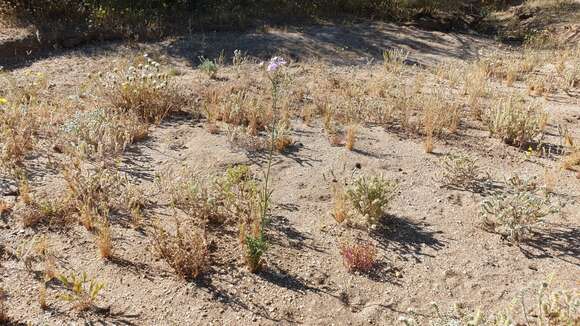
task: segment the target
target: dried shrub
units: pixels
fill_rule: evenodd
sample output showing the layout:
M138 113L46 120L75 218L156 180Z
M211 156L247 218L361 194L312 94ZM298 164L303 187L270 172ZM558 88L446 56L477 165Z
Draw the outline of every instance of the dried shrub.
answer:
M491 134L501 139L508 144L514 145L523 146L532 141L542 133L547 119L547 113L541 108L537 102L526 103L521 99L511 97L508 99L502 99L492 108L486 112L485 122Z
M464 154L452 154L444 157L441 163L441 183L445 186L451 186L466 189L472 187L479 178L480 168L477 163L476 159Z
M377 250L373 245L369 244L355 244L345 243L340 245L340 252L343 258L344 263L349 272L355 272L353 271L363 272L367 272L371 271L376 264L376 260Z
M135 114L143 121L153 123L158 123L170 113L180 110L186 103L185 99L170 82L170 77L162 71L160 64L145 55L143 59L136 60L135 64L128 67L123 67L116 69L111 73L101 74L101 81L104 92L113 106L125 112L129 112Z
M355 180L353 184L347 188L346 192L354 209L364 217L367 223L372 226L378 224L388 206L397 193L398 187L396 182L386 179L381 176L374 176L370 177L362 176Z
M161 227L157 226L154 241L154 246L160 257L166 261L175 271L181 277L188 279L192 279L196 278L204 272L209 264L209 255L205 236L203 231L197 230L194 228L184 228L176 217L176 225L175 236L169 233Z
M148 125L140 120L137 116L131 113L122 113L100 108L91 111L77 112L61 127L61 147L63 151L77 155L85 156L90 158L95 157L101 158L108 157L122 153L128 145L138 140L145 138L148 132Z

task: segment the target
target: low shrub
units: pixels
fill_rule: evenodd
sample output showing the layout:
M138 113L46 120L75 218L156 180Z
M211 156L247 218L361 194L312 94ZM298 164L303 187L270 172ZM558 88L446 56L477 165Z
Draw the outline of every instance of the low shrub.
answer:
M464 154L452 154L445 156L441 162L441 183L445 186L450 186L462 188L468 188L473 186L474 182L478 180L480 172L480 168L477 163L476 159Z
M378 224L388 206L397 193L398 187L396 182L386 179L381 176L374 176L370 177L362 176L355 180L353 184L347 188L346 192L354 209L363 216L368 224L372 226Z
M100 80L103 88L103 92L109 99L112 105L123 112L129 112L135 114L143 121L151 123L158 123L169 114L183 108L186 102L184 98L170 82L171 80L170 76L162 71L160 64L145 55L143 59L136 60L134 65L124 66L106 74L100 74Z
M156 227L156 231L154 239L154 246L160 257L166 261L175 271L181 277L188 279L193 279L198 277L205 271L209 264L209 255L206 241L204 233L199 230L182 227L180 222L176 219L176 225L175 236L169 233L161 227Z
M148 132L148 125L144 123L135 115L131 113L117 113L112 110L108 110L101 108L92 110L76 112L61 128L61 138L62 148L65 152L90 158L97 157L101 158L122 153L128 145L145 137Z
M205 58L201 57L203 58L200 58L201 64L199 65L199 69L205 73L210 79L215 79L217 75L219 68L217 64L212 60Z
M369 244L355 244L345 243L340 245L340 252L343 258L344 263L349 272L355 272L353 271L364 272L368 272L372 270L376 263L376 257L377 251L375 247Z
M532 227L541 222L543 218L557 210L550 202L548 197L544 197L536 193L537 186L533 183L527 182L516 177L510 180L512 190L502 193L496 194L482 202L479 215L483 220L484 225L490 229L499 233L508 240L516 243L526 239Z

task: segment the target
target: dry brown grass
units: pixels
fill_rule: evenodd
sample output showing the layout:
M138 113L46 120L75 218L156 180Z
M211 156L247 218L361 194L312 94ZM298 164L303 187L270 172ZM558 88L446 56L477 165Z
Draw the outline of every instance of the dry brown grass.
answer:
M563 170L564 169L569 170L573 170L575 166L579 165L580 163L580 150L575 150L575 151L564 157L561 164Z
M45 283L41 283L39 287L38 294L38 301L39 305L42 310L47 310L49 307L47 301L47 291Z
M122 186L118 173L103 165L92 166L83 164L79 159L75 159L64 166L63 175L67 185L67 197L73 208L77 211L79 217L79 221L89 232L94 229L96 221L103 219L108 219L109 208L120 205L117 201L119 195L122 191Z
M8 310L6 302L7 296L6 291L2 288L0 288L0 324L5 325L3 324L9 325L11 321L9 316L8 315Z
M192 228L182 228L179 219L175 218L176 224L175 235L172 235L162 228L158 226L156 230L154 246L161 258L165 260L175 271L180 276L187 279L198 277L208 266L209 262L209 256L205 236L203 231Z
M158 123L168 115L185 107L187 104L186 98L180 94L177 88L171 83L170 76L161 69L159 63L147 57L142 58L140 57L133 60L132 64L125 63L115 69L110 73L101 76L101 83L103 88L102 93L106 95L113 106L125 112L130 112L136 115L144 121L151 123Z
M99 253L101 258L106 259L110 259L113 254L113 246L112 239L111 228L110 224L108 220L105 220L100 223L97 235L97 245Z
M343 187L335 184L332 189L334 207L333 208L332 215L336 221L340 224L344 222L344 221L348 219L348 198L346 193Z
M351 125L347 127L346 132L345 147L350 151L354 150L354 146L356 141L356 135L358 127L355 125Z
M486 113L484 121L489 129L491 134L501 139L508 144L519 146L523 146L534 140L543 133L543 129L547 124L548 116L541 103L537 101L527 101L523 98L519 97L510 97L508 98L501 98L497 99L493 107L489 109Z

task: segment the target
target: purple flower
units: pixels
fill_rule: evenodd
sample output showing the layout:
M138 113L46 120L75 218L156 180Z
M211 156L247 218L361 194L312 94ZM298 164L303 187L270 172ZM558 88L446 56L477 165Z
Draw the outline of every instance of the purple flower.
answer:
M270 61L267 67L267 71L270 72L276 71L278 68L282 66L287 64L287 63L283 58L279 57L273 57Z

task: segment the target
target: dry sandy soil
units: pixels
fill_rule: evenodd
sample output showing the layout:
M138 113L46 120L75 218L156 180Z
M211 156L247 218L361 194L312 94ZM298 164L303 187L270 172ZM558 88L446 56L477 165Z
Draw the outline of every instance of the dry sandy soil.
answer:
M265 153L247 151L230 144L225 131L210 135L202 121L178 114L153 127L147 139L130 146L122 158L121 168L147 198L145 227L136 230L121 219L112 220L114 259L106 261L98 257L94 236L78 224L67 229L23 228L17 218L5 214L0 221L0 243L13 252L37 234L46 234L57 257L57 271L84 272L106 283L95 310L80 314L59 298L59 286L47 286L48 310L42 310L38 303L40 263L29 272L16 256L4 255L0 263L0 287L6 291L8 314L16 323L59 325L67 322L148 325L192 324L208 325L295 324L320 325L391 325L413 308L424 323L433 313L428 304L438 302L445 309L455 303L492 312L502 309L524 290L533 287L554 272L560 288L577 289L580 278L580 183L574 171L560 171L554 199L562 204L561 212L548 216L529 241L516 246L483 229L478 214L479 204L491 191L505 187L505 180L514 174L527 177L538 176L541 184L545 170L559 167L561 157L557 154L539 158L489 137L489 133L476 123L464 122L456 135L437 141L433 154L424 153L422 138L386 126L361 125L353 151L330 145L321 121L292 120L292 146L285 152L275 155L272 174L273 210L267 233L271 245L266 255L266 269L256 274L248 272L242 262L235 225L226 225L210 240L217 249L214 266L198 281L185 281L177 277L171 268L152 251L151 226L155 220L171 221L173 214L166 197L155 184L158 175L188 167L220 173L234 164L247 164L258 174L264 169ZM223 49L227 54L239 48L260 59L278 53L297 61L290 70L328 62L336 75L363 80L379 72L382 48L398 47L410 50L409 62L431 67L441 61L464 62L494 50L508 51L492 41L473 35L433 32L381 23L369 23L340 27L326 26L252 33L198 35L151 44L107 44L48 54L43 58L9 67L9 72L19 78L33 71L47 74L53 94L76 94L88 73L92 73L121 58L148 52L180 70L175 80L194 97L205 87L224 87L237 81L234 67L221 68L218 80L210 80L196 68L198 55L213 57ZM330 170L382 175L399 181L401 192L390 207L386 224L370 232L338 224L331 216ZM442 188L439 181L440 161L447 154L461 151L476 157L494 185L490 190L481 192ZM560 93L545 99L550 118L545 142L559 146L557 124L566 124L574 137L580 137L580 107L578 97ZM349 273L344 267L338 244L347 238L368 241L378 248L379 263L372 274ZM60 175L39 167L31 176L34 190L64 188ZM13 202L16 198L3 190L5 199ZM525 90L525 85L517 82L515 88ZM257 65L249 65L243 69L258 69ZM11 188L6 179L2 189Z

